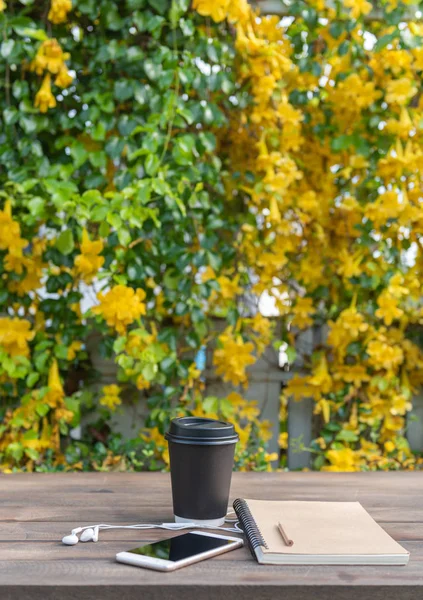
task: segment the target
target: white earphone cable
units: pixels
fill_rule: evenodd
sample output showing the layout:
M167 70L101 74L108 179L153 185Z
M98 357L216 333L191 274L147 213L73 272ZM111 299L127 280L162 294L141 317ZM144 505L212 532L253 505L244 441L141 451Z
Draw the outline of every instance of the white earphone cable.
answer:
M90 525L74 528L70 535L65 536L61 539L64 545L75 545L80 541L85 542L98 540L98 534L100 530L119 529L147 530L150 529L161 529L173 531L177 531L189 529L201 529L216 530L234 533L244 533L241 528L237 519L225 518L225 522L233 525L233 527L218 526L210 525L204 525L193 523L172 523L150 524L118 525L102 524ZM76 534L81 533L80 539Z

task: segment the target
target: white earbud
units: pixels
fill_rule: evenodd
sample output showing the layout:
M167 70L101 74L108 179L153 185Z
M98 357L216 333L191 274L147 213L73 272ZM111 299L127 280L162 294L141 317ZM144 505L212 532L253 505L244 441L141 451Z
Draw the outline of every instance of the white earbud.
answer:
M93 528L89 528L85 530L81 533L80 540L82 542L86 542L91 541L96 542L98 541L98 537L99 527L97 526Z
M77 544L79 540L76 534L69 534L71 535L64 536L62 539L62 543L66 545L73 545Z
M77 544L79 540L76 534L77 534L82 531L83 527L80 527L73 529L70 535L64 536L62 539L62 543L66 545L75 545Z

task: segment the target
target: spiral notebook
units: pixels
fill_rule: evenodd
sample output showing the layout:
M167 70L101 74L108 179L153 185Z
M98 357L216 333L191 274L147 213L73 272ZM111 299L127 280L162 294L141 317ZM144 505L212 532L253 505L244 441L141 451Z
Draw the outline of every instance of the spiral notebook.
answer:
M273 501L266 501L246 499L236 499L233 505L253 556L262 564L297 565L406 565L410 554L384 531L358 502Z

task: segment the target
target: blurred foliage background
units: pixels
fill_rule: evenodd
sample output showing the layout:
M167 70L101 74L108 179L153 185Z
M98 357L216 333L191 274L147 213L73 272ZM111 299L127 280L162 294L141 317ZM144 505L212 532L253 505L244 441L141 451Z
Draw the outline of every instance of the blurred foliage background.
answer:
M405 439L405 417L422 382L421 326L422 214L422 139L423 3L389 0L373 4L364 0L281 3L282 16L265 16L242 0L88 0L0 0L1 55L0 208L0 470L115 469L164 469L169 463L164 433L171 418L185 414L216 416L235 422L240 437L236 457L236 468L266 470L277 460L284 466L287 443L287 399L313 397L319 433L311 445L316 470L414 469L422 464ZM271 424L261 421L257 403L244 399L248 370L270 343L283 348L294 365L298 334L316 326L324 331L324 341L306 356L306 372L293 375L281 398L279 456L266 452ZM142 406L145 426L135 439L124 439L113 430L112 417L125 406ZM235 390L223 398L206 396L200 353L211 348L215 373ZM274 320L262 316L257 308L263 294L272 301L282 333L274 336ZM109 384L103 386L98 357L108 366Z

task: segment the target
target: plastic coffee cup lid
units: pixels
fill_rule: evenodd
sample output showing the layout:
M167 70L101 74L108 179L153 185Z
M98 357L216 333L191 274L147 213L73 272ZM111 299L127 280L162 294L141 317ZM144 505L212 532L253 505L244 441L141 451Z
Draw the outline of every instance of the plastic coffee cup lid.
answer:
M171 420L169 431L165 436L168 441L185 444L210 445L233 444L237 442L239 438L232 424L227 422L208 418L194 417L184 417Z

